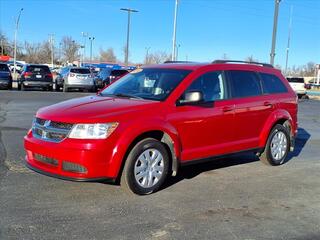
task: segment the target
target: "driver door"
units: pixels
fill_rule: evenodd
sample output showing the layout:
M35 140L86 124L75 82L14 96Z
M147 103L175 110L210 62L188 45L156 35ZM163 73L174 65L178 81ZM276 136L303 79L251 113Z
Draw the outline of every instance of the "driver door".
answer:
M173 126L174 125L178 132L181 140L182 148L181 160L185 162L191 160L204 158L216 155L224 154L231 151L232 142L234 138L234 101L228 98L228 94L226 80L222 71L211 71L213 72L208 72L195 79L180 98L182 101L186 92L200 91L203 95L203 101L192 104L177 105L172 114L169 114L169 120Z

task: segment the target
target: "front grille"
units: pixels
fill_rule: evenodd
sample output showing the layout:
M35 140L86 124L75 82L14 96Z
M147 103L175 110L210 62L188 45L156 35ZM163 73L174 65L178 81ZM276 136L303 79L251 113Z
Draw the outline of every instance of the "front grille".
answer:
M49 164L54 166L58 166L58 160L57 160L53 158L47 157L40 154L34 154L34 159L41 162Z
M66 138L71 130L73 126L73 124L69 123L57 122L43 119L39 118L35 118L33 122L32 131L34 137L41 139L45 141L58 142L60 142Z

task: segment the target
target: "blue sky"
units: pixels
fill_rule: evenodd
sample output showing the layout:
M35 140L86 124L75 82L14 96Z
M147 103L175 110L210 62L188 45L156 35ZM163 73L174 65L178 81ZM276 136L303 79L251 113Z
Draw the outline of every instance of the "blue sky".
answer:
M20 8L24 8L21 18L19 34L19 41L39 42L48 39L48 34L55 33L56 43L65 35L72 36L76 41L82 42L81 32L87 32L96 38L94 42L94 53L98 54L99 49L113 47L118 58L123 59L122 49L126 41L127 14L119 10L122 6L140 10L132 15L130 54L130 60L134 62L142 62L146 52L146 48L150 47L150 52L161 50L171 52L173 25L174 0L29 0L0 0L0 30L11 39L13 38L14 19ZM180 45L179 60L210 61L216 59L221 59L225 53L229 59L243 59L251 55L260 61L269 62L273 20L274 0L180 0L178 16L177 41ZM289 66L305 64L309 61L320 63L320 0L282 0L280 4L279 19L275 63L285 66L285 52L287 43L290 8L293 7L292 31L289 61ZM89 47L87 43L87 53L89 53Z

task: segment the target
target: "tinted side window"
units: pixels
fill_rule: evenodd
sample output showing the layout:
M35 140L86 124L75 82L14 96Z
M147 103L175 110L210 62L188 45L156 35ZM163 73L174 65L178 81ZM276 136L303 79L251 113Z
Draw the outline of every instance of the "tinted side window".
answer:
M231 70L233 71L229 71L229 75L232 87L232 96L236 98L239 97L244 97L257 96L262 94L262 91L260 81L256 73L254 72L249 71Z
M213 72L209 72L202 75L192 82L192 83L187 89L185 92L200 91L198 90L202 91L205 103L206 102L210 102L215 100L224 99L226 98L225 84L224 77L223 73L220 71L217 71Z
M266 93L282 93L287 92L287 88L286 87L280 79L276 76L271 74L261 73L260 74L262 80L263 92Z

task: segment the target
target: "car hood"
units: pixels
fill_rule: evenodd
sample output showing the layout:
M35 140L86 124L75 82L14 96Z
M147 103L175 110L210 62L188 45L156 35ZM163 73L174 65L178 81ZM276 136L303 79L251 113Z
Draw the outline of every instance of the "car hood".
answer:
M153 108L161 102L147 100L137 99L118 98L97 96L88 96L86 97L78 98L69 100L62 102L46 107L40 109L37 113L37 117L44 119L61 122L78 123L84 123L103 122L107 119L118 116L121 114L130 113L147 109Z

